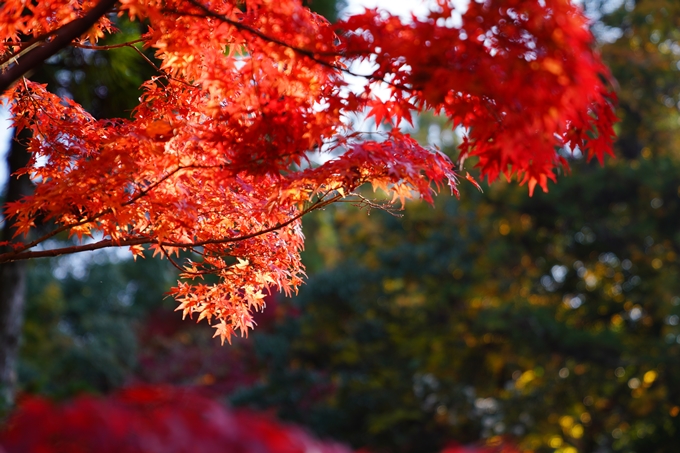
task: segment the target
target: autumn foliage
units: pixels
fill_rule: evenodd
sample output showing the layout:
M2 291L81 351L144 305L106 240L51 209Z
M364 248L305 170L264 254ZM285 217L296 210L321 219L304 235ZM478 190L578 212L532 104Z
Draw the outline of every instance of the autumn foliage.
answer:
M104 453L179 453L200 451L206 453L230 451L244 453L351 453L348 448L338 444L318 441L299 428L284 425L264 416L242 411L233 413L218 403L191 390L168 387L138 387L124 390L105 398L83 396L60 405L42 399L32 398L23 402L0 435L0 447L14 453L30 453L34 452L57 453L99 452Z
M146 247L182 268L182 281L171 291L184 315L208 320L223 341L253 327L252 312L263 308L265 294L273 289L293 293L303 280L301 216L339 200L374 206L356 190L366 183L388 194L388 200L432 199L433 192L447 185L457 194L457 180L451 160L439 151L426 149L395 127L364 133L353 130L351 119L367 113L376 123L396 126L426 109L446 115L464 135L458 164L473 156L482 176L491 182L501 175L547 190L547 180L555 180L555 168L566 164L558 150L580 148L587 156L601 159L611 150L614 117L608 72L593 49L593 40L581 10L566 0L492 0L470 3L465 10L456 10L450 1L440 0L428 16L405 22L382 11L368 10L332 25L294 0L162 0L40 1L6 0L0 7L0 84L18 130L30 129L30 164L18 173L29 175L36 186L33 194L3 208L16 225L16 235L0 256L2 262L126 245L138 257ZM158 75L142 85L144 93L130 119L99 120L73 101L49 92L50 87L12 76L54 49L61 42L93 51L113 51L119 46L154 49ZM116 33L115 22L121 15L148 25L147 31L135 42L106 46L97 44L97 39ZM67 234L73 244L49 248L50 239ZM326 156L321 163L309 160L312 150ZM201 282L206 273L218 276L217 283ZM345 79L349 73L362 82L349 86ZM368 71L357 66L357 62L370 62Z
M78 453L82 452L119 453L186 453L199 451L203 453L233 452L244 453L351 453L352 449L340 444L316 439L301 428L283 424L263 415L241 410L233 411L194 390L167 386L156 387L144 386L129 388L107 397L81 396L68 402L59 404L35 397L24 400L0 433L0 448L13 453ZM519 453L515 449L507 446L489 447L451 446L441 453ZM370 450L362 449L356 453L371 453Z

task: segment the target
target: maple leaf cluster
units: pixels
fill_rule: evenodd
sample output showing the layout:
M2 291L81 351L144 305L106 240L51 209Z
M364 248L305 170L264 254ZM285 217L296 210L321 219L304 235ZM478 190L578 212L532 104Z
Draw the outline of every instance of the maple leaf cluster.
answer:
M557 151L568 146L600 159L611 150L614 116L607 70L598 58L582 11L566 0L490 0L470 3L464 11L457 11L449 0L439 0L429 15L408 21L371 9L332 25L294 0L125 0L28 2L9 0L0 5L0 63L13 70L37 48L50 46L69 26L110 2L117 13L149 25L139 41L161 61L157 76L143 84L143 95L131 119L97 120L74 101L51 94L48 87L22 78L5 92L17 130L30 129L30 164L18 173L31 176L36 192L4 208L16 225L17 235L0 262L126 245L139 257L147 246L182 269L182 281L171 291L184 315L208 320L222 341L253 327L252 311L264 309L264 295L273 289L293 293L305 277L299 255L303 244L300 216L341 200L373 205L356 191L367 182L396 200L421 199L432 201L432 194L446 184L457 194L457 181L450 158L437 151L425 149L395 126L382 131L380 138L353 131L350 118L367 113L378 124L398 125L426 108L445 115L465 133L459 162L476 155L482 176L494 181L501 173L546 190L557 166L566 164ZM115 32L113 19L103 14L89 30L70 44L97 50L96 38ZM64 231L77 242L75 246L38 250L34 248ZM352 71L358 61L371 61L373 69L359 75ZM309 162L310 151L328 154L323 164ZM37 222L54 225L50 232L33 233ZM178 261L179 252L190 252L193 259L183 264ZM349 87L346 74L356 74L362 82ZM218 283L201 283L205 274L218 275Z
M556 151L562 149L581 149L589 159L595 156L602 162L605 154L610 154L615 118L612 107L615 96L603 79L608 77L608 71L593 50L593 39L587 27L587 20L569 1L511 0L471 2L462 16L460 26L453 26L454 9L448 1L438 1L440 9L421 20L414 17L411 23L403 23L396 17L385 18L376 12L348 18L342 25L348 29L362 31L351 35L347 41L347 54L362 58L368 48L376 69L373 75L380 80L388 80L391 93L387 101L376 98L369 100L370 112L380 122L383 117L409 120L413 107L444 113L455 125L465 127L460 160L476 155L481 172L491 183L502 173L509 180L515 175L533 191L537 183L547 192L547 179L555 181L554 168L568 163Z

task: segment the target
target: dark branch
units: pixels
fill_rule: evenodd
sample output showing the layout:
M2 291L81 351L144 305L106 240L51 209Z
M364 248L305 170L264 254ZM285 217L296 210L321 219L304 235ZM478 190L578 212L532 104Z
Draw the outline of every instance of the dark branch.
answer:
M0 254L0 263L7 261L14 261L11 256L18 256L23 254L27 250L55 236L60 233L75 227L91 223L104 216L113 212L113 208L107 208L98 213L88 217L75 223L61 225L61 226L28 243L22 245L14 251L2 254ZM154 183L149 185L120 206L124 207L130 205L146 195L152 190L175 174L179 171L186 168L190 168L189 166L185 167L178 166ZM95 249L83 249L83 251L92 250ZM48 256L58 256L56 255L45 255ZM108 244L106 247L113 246ZM69 254L74 252L65 252ZM136 244L128 244L131 245L138 245Z
M69 45L72 41L86 32L103 16L112 9L117 0L100 0L86 15L67 24L56 30L52 39L36 47L17 59L15 63L7 70L0 74L0 94L5 92L10 86L26 73L35 69L41 65L46 60Z
M48 250L13 252L0 254L0 263L24 260L36 258L53 257L87 251L92 251L104 248L150 244L157 244L168 247L187 248L238 242L254 238L284 228L314 210L322 208L339 200L342 196L336 195L326 200L320 199L307 208L301 211L286 221L258 231L240 236L214 239L184 243L178 242L160 241L149 236L135 237L117 240L107 239L88 244L82 244Z

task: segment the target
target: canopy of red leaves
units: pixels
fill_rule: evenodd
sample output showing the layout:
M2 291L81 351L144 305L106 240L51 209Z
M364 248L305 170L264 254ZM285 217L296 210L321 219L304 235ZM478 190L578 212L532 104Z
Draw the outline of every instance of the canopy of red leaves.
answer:
M131 119L97 120L74 101L51 94L48 87L22 78L6 92L16 129L31 129L29 165L18 173L29 175L35 184L35 194L5 206L5 213L17 225L17 236L0 262L126 245L138 256L145 246L173 261L180 251L192 252L195 260L179 264L183 280L171 291L184 315L208 320L224 341L253 327L252 312L264 308L263 296L271 290L296 291L304 275L299 253L303 246L300 216L340 200L373 205L355 190L368 182L395 200L420 199L431 201L433 192L447 184L457 195L457 179L448 156L424 148L396 128L371 136L352 130L351 118L368 113L376 122L396 125L427 109L447 116L464 134L459 163L474 155L482 175L491 182L501 174L547 190L547 180L555 180L555 167L567 164L557 151L564 148L578 149L601 160L611 149L614 118L608 71L600 61L582 11L567 0L489 0L471 3L458 12L451 1L439 0L429 15L409 21L372 9L332 25L293 0L119 0L115 11L149 26L141 41L161 62L157 76L143 85L144 93ZM38 2L7 0L0 6L0 65L10 68L31 56L31 45L46 46L70 23L106 1L51 0ZM96 39L115 32L113 16L102 16L93 28L70 44L97 50ZM34 249L64 231L74 239L76 245L54 249ZM19 237L34 230L36 222L50 222L54 228L23 241ZM321 165L309 162L311 150L327 154ZM356 74L356 62L372 62L369 72ZM217 284L196 281L208 273L219 276ZM363 82L350 87L345 79L349 72Z

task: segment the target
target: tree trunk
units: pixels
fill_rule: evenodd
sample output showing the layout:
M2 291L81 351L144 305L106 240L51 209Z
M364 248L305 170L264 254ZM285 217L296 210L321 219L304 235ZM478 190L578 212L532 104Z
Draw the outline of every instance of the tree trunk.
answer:
M13 406L17 383L17 362L23 318L27 271L26 262L21 261L0 264L0 408L6 409ZM20 178L10 177L7 183L5 201L9 202L18 200L32 191L32 185L27 175ZM29 156L24 147L17 141L13 139L7 159L10 175L28 163ZM6 219L1 232L0 240L10 240L14 232L14 225L11 219Z

